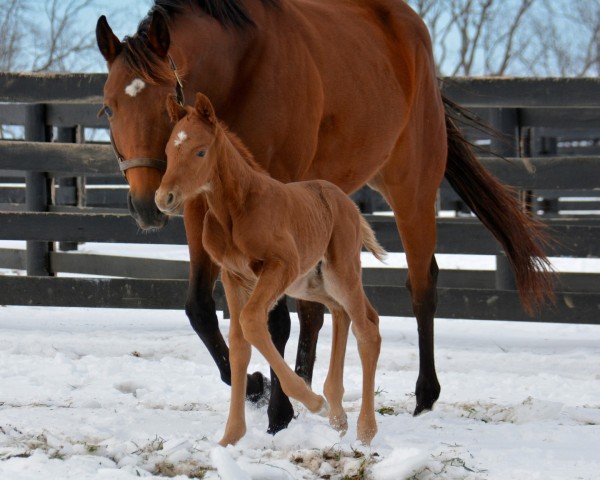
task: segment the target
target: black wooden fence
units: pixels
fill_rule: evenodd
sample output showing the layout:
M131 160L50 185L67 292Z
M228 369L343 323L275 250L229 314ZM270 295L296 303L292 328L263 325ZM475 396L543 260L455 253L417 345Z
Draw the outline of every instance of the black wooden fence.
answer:
M67 252L81 242L186 244L181 218L172 220L160 233L142 234L123 207L126 193L109 145L84 144L83 127L102 128L105 121L96 117L105 75L22 75L0 74L0 125L24 125L24 141L0 141L0 240L27 240L26 250L0 248L0 268L27 270L27 276L0 275L0 304L25 305L182 309L187 285L188 262L118 257ZM559 149L541 150L547 147L548 132L592 135L600 130L600 82L596 80L454 79L445 82L445 94L460 104L474 109L508 138L491 140L491 149L513 159L510 163L491 157L481 159L489 170L504 181L522 190L529 198L546 197L600 196L600 156L560 156ZM522 312L507 265L494 239L477 220L467 215L438 219L438 253L497 255L497 271L443 270L440 275L439 317L578 323L600 323L600 274L570 273L561 275L556 304L531 319ZM600 215L558 215L558 208L548 208L544 219L560 242L552 256L581 257L600 257ZM412 315L408 293L404 290L405 269L366 268L363 275L368 293L381 315ZM368 216L383 246L390 251L403 251L392 217L373 215ZM442 185L441 207L464 210L446 185ZM574 211L589 210L589 205L571 201ZM215 294L218 306L224 308L223 294L218 287ZM361 203L373 206L373 197L363 195ZM59 273L80 274L78 278L56 277ZM109 278L84 278L93 274ZM25 188L19 188L15 182L25 182Z

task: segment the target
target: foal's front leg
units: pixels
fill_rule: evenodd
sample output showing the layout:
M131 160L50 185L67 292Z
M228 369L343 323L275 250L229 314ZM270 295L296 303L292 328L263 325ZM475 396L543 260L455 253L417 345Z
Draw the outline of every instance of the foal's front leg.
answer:
M247 299L247 295L230 274L224 270L222 274L222 280L230 312L229 353L231 368L231 397L229 413L224 435L219 444L223 446L237 443L246 433L245 408L245 398L247 378L247 370L251 355L251 346L244 337L240 323L240 314L243 306Z
M300 401L312 412L320 412L326 404L324 398L312 392L303 379L296 374L287 364L274 345L268 331L267 324L267 312L284 293L287 287L296 279L297 270L290 261L285 262L277 259L265 262L255 288L241 314L240 321L244 336L251 344L257 348L266 359L277 376L286 395Z

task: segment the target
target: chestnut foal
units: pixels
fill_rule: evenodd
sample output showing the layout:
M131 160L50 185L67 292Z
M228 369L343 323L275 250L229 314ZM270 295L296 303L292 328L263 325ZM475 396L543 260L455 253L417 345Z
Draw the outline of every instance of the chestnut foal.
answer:
M184 202L199 194L205 194L209 208L204 220L203 245L215 262L219 265L231 315L230 338L230 362L233 370L230 411L225 433L220 444L235 444L246 432L244 407L248 366L253 345L263 354L278 377L286 395L300 401L313 413L328 412L330 423L340 431L347 430L347 418L342 406L344 358L350 322L357 340L363 371L363 398L358 421L357 436L360 441L369 444L377 430L374 409L374 383L381 342L378 315L368 300L362 287L360 253L363 244L380 260L385 254L373 232L352 201L334 184L321 180L284 184L272 178L259 166L241 142L220 123L208 98L197 93L195 107L181 107L172 95L167 106L175 126L167 146L167 169L156 195L156 205L166 214L176 213ZM273 343L268 330L268 313L284 294L326 305L333 315L333 342L329 371L323 388L330 408L322 397L314 393L301 377L289 367Z

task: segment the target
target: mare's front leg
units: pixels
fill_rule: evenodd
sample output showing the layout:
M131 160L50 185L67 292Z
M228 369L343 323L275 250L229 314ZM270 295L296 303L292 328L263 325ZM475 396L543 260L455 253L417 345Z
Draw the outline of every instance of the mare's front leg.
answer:
M303 379L293 372L277 349L270 338L267 326L267 314L272 305L283 295L287 287L297 278L297 268L292 262L290 258L283 260L277 258L265 261L254 290L248 302L242 311L240 321L244 336L251 344L257 348L266 359L277 376L285 393L289 396L301 402L312 412L320 412L325 404L324 398L312 392Z
M219 269L212 261L202 245L202 234L204 219L207 209L205 197L200 196L184 204L184 220L190 255L190 279L186 304L186 313L193 328L209 351L219 370L221 378L226 384L231 385L231 370L229 358L229 350L219 329L214 300L212 294ZM253 401L260 399L264 393L266 381L260 372L256 372L248 377L247 388L247 398Z
M224 434L219 444L225 446L236 443L246 434L245 407L245 397L247 378L247 370L251 355L251 346L244 337L240 324L240 313L247 299L247 295L235 280L227 271L222 271L222 280L230 312L230 331L229 336L231 371L231 396L229 414Z

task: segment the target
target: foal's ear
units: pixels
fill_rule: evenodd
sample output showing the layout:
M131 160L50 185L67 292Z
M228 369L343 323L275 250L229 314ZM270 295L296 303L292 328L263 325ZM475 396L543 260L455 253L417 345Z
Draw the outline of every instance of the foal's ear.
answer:
M99 50L107 62L112 63L121 51L122 47L121 43L112 30L107 21L106 17L103 14L98 20L96 28L96 37Z
M165 17L160 13L154 10L147 33L148 45L151 50L161 58L165 58L167 56L170 45L170 35L168 26Z
M185 108L179 104L176 95L170 93L167 98L167 110L170 118L173 123L176 123L184 117L185 117L187 113Z
M217 124L217 118L212 104L209 99L205 95L201 93L197 93L196 96L195 109L198 115L210 124L215 125Z

